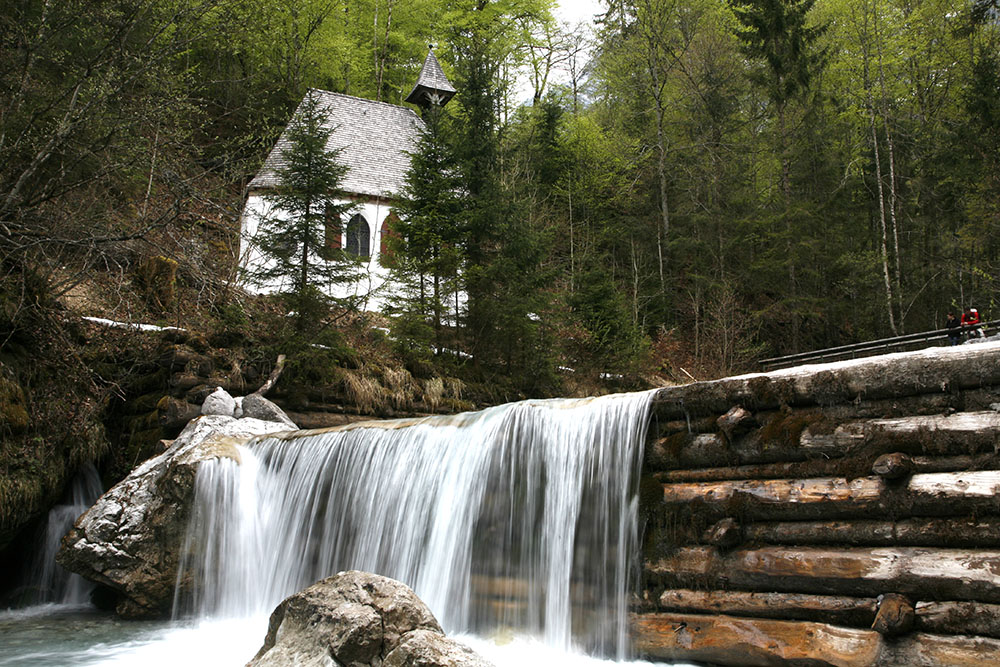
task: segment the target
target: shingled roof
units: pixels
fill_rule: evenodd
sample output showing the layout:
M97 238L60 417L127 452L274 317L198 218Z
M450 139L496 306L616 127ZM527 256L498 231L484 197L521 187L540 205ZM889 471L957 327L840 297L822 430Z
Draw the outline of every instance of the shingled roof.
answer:
M338 161L349 168L340 187L349 194L383 196L398 194L403 188L405 175L410 163L408 153L415 149L423 122L412 110L399 106L311 88L310 92L319 96L319 105L326 118L324 126L332 131L326 147L330 150L341 149ZM283 152L289 145L286 129L272 149L260 171L249 183L250 190L275 188L278 184L277 171L285 165Z

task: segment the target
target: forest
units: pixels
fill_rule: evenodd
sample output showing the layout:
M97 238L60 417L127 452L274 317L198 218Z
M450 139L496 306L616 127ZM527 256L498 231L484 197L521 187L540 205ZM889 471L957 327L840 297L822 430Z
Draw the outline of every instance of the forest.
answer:
M1000 291L1000 29L997 0L607 0L593 23L570 26L554 20L551 0L5 0L0 22L0 264L3 274L3 345L8 348L46 321L44 308L99 283L118 318L137 317L125 292L141 282L153 254L174 262L183 299L152 309L162 323L181 324L196 309L230 322L248 299L232 286L239 215L246 186L309 87L402 104L431 44L459 94L430 125L400 206L425 246L399 248L401 272L434 277L439 300L399 303L392 325L401 349L429 357L446 343L473 356L476 366L513 378L528 396L558 392L560 369L626 374L649 370L712 377L751 369L763 357L942 327L947 312L974 305L990 320ZM453 327L440 331L450 295L461 288L470 294Z

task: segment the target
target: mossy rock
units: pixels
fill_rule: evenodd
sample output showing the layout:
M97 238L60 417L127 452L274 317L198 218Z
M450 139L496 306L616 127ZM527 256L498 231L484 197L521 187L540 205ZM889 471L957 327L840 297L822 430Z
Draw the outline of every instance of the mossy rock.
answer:
M160 448L159 444L163 437L162 429L158 425L154 428L133 431L129 437L127 448L125 455L126 463L132 467L154 455L160 452Z
M168 310L176 303L176 277L178 264L175 260L162 256L152 256L147 259L139 266L137 278L138 285L142 289L147 302L163 311Z
M0 428L9 433L22 433L30 426L30 417L27 410L24 391L16 382L0 377Z
M154 410L125 419L125 424L128 431L135 433L135 432L147 430L159 427L159 416L157 410Z
M142 395L130 401L126 404L126 413L134 415L145 415L151 412L158 410L160 402L165 398L164 392L160 391Z

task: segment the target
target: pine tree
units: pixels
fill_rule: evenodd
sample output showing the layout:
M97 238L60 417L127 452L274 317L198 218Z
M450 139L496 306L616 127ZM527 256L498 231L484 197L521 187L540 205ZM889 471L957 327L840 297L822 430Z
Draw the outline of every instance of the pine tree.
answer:
M731 0L736 16L744 29L738 33L745 54L761 66L752 78L763 90L769 99L776 124L777 156L780 163L780 200L775 221L784 229L777 231L777 237L784 236L783 261L786 271L789 307L788 324L792 349L799 348L803 312L809 309L801 292L802 272L808 268L799 257L799 240L803 235L800 229L793 185L793 146L797 129L807 127L806 118L811 110L808 97L813 80L820 74L825 65L827 53L817 45L827 26L810 26L808 16L816 0ZM799 120L795 122L792 105L798 101Z
M809 88L812 78L823 66L826 56L825 51L815 49L815 43L826 30L825 26L808 26L807 17L816 0L732 0L737 18L744 28L739 36L749 57L763 61L765 67L760 81L765 87L771 100L777 105L783 105Z
M329 292L334 285L357 280L359 268L356 261L326 243L329 238L341 238L344 217L354 205L338 202L339 186L348 168L336 162L340 150L329 150L327 144L331 130L324 125L324 116L319 95L311 89L296 111L285 133L284 166L277 170L279 186L266 198L275 213L262 220L255 242L265 260L248 271L247 279L258 285L281 284L290 306L296 313L296 329L302 333L310 321L317 321L327 314L333 302Z
M464 224L462 215L464 203L461 193L461 181L442 111L439 107L431 107L426 115L426 124L416 151L412 154L405 187L396 208L401 218L393 228L394 236L390 243L392 253L393 281L400 289L391 310L401 317L400 324L406 327L408 336L419 338L418 343L428 343L426 332L432 325L436 347L443 347L442 324L458 290L459 271L463 258L461 242ZM455 319L457 323L459 313L456 308Z

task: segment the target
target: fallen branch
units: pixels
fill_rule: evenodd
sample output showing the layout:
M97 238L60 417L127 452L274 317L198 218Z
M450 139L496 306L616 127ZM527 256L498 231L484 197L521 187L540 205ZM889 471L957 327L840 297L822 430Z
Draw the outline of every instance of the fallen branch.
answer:
M282 354L279 354L274 368L265 383L253 393L255 395L264 396L275 384L283 371L286 355Z

